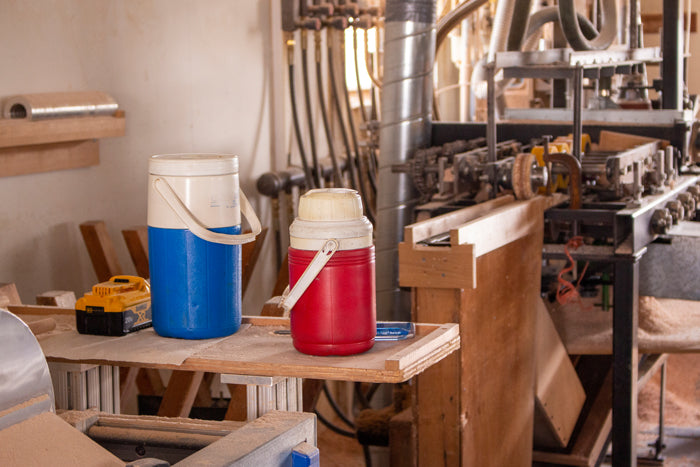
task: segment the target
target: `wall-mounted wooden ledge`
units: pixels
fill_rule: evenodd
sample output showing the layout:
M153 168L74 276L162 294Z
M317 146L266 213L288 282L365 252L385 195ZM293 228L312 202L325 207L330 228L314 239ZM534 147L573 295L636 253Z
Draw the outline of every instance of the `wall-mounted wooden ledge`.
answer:
M10 176L92 166L99 164L99 146L98 139L102 138L123 136L125 132L125 113L119 110L114 116L106 116L67 118L34 121L7 119L0 119L0 176Z

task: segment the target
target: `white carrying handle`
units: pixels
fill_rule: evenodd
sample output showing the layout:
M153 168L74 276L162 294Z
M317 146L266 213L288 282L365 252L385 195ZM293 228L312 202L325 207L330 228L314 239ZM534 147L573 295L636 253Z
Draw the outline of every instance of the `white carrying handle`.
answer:
M302 296L313 281L333 255L338 250L338 241L330 238L316 254L290 292L289 287L287 287L282 295L282 299L278 306L284 309L284 316L287 316L298 300Z
M239 190L240 194L240 202L241 214L247 219L251 226L252 232L243 234L235 235L213 232L203 225L185 205L166 180L161 178L155 178L153 182L154 189L163 199L192 233L201 239L214 243L229 245L237 245L254 241L256 237L261 231L261 225L259 220L242 190Z

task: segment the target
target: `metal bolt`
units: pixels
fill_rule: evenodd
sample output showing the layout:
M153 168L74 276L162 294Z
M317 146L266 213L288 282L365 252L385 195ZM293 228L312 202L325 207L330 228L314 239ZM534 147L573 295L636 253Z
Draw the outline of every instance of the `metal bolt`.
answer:
M665 207L667 208L671 215L673 220L673 224L677 224L679 221L684 219L685 215L685 211L683 205L680 201L676 200L672 200L667 202Z
M673 218L671 214L668 209L664 208L655 210L652 216L650 223L650 227L653 233L658 234L665 234L668 229L673 223Z

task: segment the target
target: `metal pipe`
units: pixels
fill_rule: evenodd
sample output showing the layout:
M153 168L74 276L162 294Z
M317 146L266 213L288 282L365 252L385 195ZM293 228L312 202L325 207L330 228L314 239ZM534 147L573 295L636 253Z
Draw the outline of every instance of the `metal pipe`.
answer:
M376 247L377 253L377 304L378 318L382 320L408 320L410 316L410 297L407 292L401 292L398 285L398 243L403 239L403 227L413 221L413 209L419 200L409 174L392 172L392 165L405 163L417 149L429 146L430 140L434 58L435 54L435 0L386 0L384 69L381 100L382 120L380 127L380 154L378 176Z
M319 105L321 112L328 147L329 155L331 159L333 168L333 178L336 187L344 187L341 171L338 163L328 116L327 108L325 102L324 90L325 88L323 83L321 59L321 31L315 31L315 55L316 75Z

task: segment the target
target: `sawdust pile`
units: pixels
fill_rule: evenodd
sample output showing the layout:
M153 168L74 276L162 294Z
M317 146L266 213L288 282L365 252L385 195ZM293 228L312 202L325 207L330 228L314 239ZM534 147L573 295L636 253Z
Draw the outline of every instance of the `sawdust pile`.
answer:
M700 427L700 355L694 354L672 354L668 357L664 419L667 426L682 427ZM660 373L657 373L645 386L639 393L638 402L638 417L640 422L654 426L658 423L659 407Z
M649 334L659 334L668 333L683 327L684 316L666 306L662 306L655 297L647 296L639 296L639 330L643 331Z

